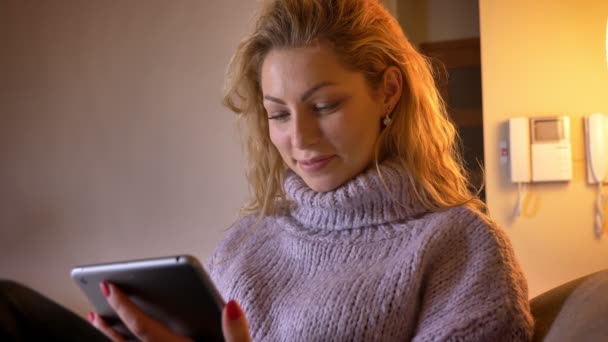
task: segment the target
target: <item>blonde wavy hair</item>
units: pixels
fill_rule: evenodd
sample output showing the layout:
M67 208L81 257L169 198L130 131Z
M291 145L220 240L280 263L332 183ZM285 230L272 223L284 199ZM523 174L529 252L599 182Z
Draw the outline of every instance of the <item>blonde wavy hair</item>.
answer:
M323 42L331 45L341 62L350 69L362 72L373 90L380 86L386 69L395 65L402 74L404 81L403 92L391 115L392 123L382 130L376 144L375 155L376 170L384 159L397 160L402 164L417 197L430 212L461 205L484 210L485 206L471 190L458 145L457 131L449 119L435 83L430 62L413 47L403 33L398 23L378 0L277 0L265 3L253 31L239 46L228 67L224 100L226 106L239 115L239 120L245 129L245 143L248 155L247 175L251 192L249 201L243 209L243 213L258 213L261 217L275 213L277 200L286 199L282 187L287 167L270 139L267 115L263 106L263 97L260 81L261 67L265 57L272 49L310 46Z

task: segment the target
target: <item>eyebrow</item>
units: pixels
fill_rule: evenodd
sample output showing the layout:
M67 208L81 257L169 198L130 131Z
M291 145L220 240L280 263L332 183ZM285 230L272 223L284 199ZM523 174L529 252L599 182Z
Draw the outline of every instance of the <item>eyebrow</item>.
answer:
M334 85L335 85L335 83L328 81L323 81L312 87L304 93L301 97L301 101L303 102L305 101L317 91L322 88L327 86ZM265 95L263 99L267 100L281 104L285 105L287 103L281 99L269 95Z

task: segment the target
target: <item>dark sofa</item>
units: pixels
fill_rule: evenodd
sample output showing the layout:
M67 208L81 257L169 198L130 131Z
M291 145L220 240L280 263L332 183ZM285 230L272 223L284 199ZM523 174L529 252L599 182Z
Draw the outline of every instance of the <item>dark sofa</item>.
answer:
M535 321L535 332L534 341L573 341L577 342L598 341L608 341L608 269L573 280L538 296L531 300L531 308Z

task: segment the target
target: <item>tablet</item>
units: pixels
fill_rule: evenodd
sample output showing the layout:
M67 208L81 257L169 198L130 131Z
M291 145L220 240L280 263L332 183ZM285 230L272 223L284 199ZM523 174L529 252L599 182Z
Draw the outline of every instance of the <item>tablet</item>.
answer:
M164 323L174 332L197 340L212 341L223 341L221 326L221 312L225 303L202 266L195 257L188 255L174 256L79 266L72 268L71 278L76 282L86 295L98 314L119 332L127 337L133 337L109 305L100 290L99 284L103 281L110 282L122 290L136 305L150 316Z

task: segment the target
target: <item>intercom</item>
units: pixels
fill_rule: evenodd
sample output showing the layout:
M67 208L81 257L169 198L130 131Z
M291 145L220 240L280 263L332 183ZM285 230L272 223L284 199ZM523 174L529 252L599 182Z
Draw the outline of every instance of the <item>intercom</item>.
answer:
M509 119L509 141L511 181L517 183L563 181L570 181L572 177L572 150L570 138L570 121L568 116L554 116L550 117L535 117L531 118L521 117Z
M597 238L601 237L604 229L605 217L604 211L606 202L606 197L602 186L608 176L608 147L606 146L608 142L608 115L600 113L595 113L584 118L586 154L587 178L588 184L597 184L597 197L595 207L595 234Z
M594 113L584 119L587 168L587 182L590 184L596 184L599 182L604 182L608 175L608 115L600 113Z

